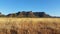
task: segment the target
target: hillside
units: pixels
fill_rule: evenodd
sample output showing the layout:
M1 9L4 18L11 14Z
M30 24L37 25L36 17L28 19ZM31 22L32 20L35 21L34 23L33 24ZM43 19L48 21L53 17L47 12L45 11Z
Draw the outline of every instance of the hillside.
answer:
M6 15L2 15L1 13L0 17L17 17L21 18L24 17L31 18L35 18L46 17L52 17L44 12L34 12L30 11L26 12L27 11L23 11L21 12L13 13Z

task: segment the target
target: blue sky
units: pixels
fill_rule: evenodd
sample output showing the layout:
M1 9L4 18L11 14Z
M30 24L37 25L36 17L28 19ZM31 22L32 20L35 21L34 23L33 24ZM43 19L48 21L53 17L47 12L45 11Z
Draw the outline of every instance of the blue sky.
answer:
M55 16L60 16L60 0L0 0L0 12L4 14L14 13L20 11L33 11L40 12L38 11L42 12L45 12L50 15Z

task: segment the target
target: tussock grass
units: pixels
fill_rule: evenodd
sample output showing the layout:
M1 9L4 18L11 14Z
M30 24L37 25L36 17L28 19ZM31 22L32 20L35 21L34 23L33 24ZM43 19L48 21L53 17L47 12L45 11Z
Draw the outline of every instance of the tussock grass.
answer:
M0 18L0 34L60 34L60 18Z

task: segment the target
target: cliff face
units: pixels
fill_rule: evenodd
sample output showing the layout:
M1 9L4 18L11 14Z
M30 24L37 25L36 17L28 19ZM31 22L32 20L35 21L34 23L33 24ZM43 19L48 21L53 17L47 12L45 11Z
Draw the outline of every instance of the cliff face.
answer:
M32 17L30 18L35 17L50 17L50 15L49 15L44 12L34 12L30 11L26 12L27 11L21 11L23 12L13 13L15 14L11 13L13 14L8 14L7 17Z

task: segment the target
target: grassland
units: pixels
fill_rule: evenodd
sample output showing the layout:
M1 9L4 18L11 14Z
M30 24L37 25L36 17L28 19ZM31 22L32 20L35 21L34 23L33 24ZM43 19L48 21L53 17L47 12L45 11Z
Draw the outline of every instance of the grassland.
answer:
M0 34L60 34L60 18L0 18Z

